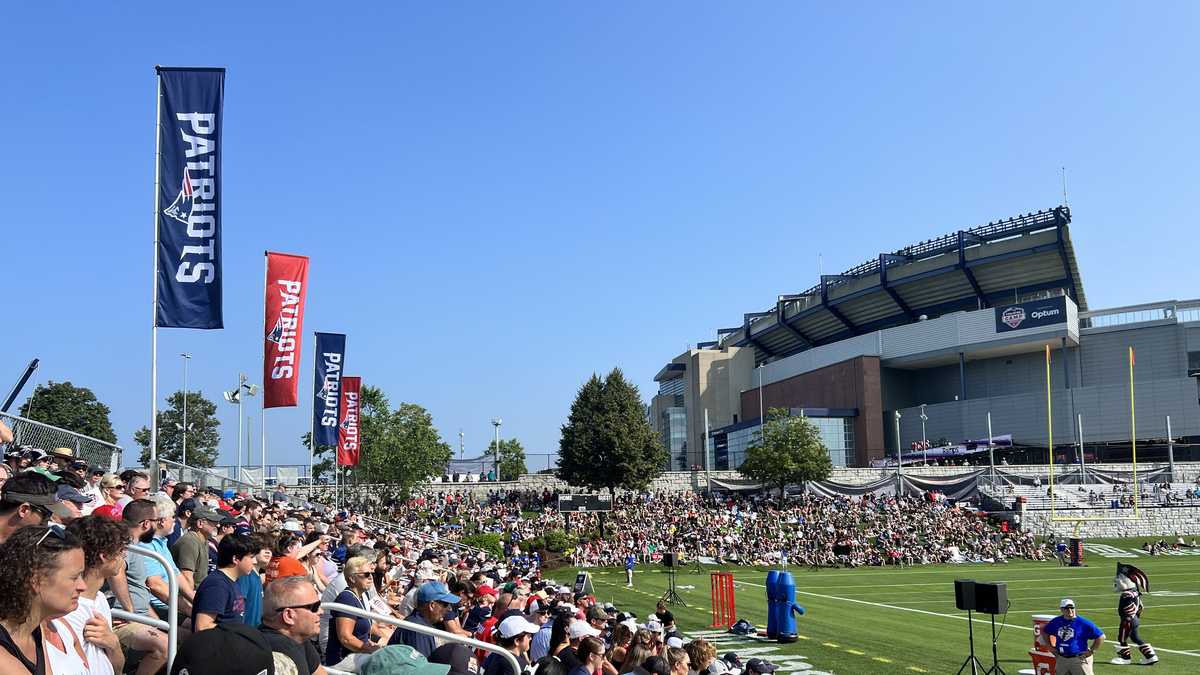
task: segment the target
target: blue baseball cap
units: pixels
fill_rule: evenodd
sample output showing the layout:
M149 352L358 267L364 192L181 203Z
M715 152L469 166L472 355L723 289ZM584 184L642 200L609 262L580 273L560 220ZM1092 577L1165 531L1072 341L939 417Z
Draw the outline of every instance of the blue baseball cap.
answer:
M437 601L449 603L453 604L459 602L459 596L450 593L447 587L444 583L436 581L431 581L419 587L417 599L418 604L424 604L430 602Z

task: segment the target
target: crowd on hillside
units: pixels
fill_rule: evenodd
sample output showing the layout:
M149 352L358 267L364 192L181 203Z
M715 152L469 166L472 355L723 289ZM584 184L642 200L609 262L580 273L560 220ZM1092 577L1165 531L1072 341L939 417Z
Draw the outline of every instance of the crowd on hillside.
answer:
M949 562L1001 562L1015 558L1043 560L1047 552L1028 534L993 523L965 505L954 504L934 492L917 497L827 497L804 495L781 503L767 496L707 496L687 491L618 496L606 518L606 536L601 539L596 514L564 514L556 511L557 495L552 492L521 492L511 491L477 499L469 495L439 493L406 501L371 499L355 505L377 517L454 540L475 532L493 532L520 554L520 544L551 530L570 530L572 546L568 552L570 563L579 566L621 565L629 554L641 561L657 560L664 551L680 552L686 560L705 559L724 564L764 565L779 563L782 557L790 564L816 566L898 565Z

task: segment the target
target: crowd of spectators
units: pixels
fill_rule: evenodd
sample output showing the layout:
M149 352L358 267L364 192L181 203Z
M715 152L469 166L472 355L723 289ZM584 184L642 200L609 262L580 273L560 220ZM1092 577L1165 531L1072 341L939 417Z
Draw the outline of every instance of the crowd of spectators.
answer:
M666 607L643 620L598 603L594 597L542 578L540 568L523 569L510 563L524 556L516 545L506 560L422 531L461 516L507 524L516 537L535 534L538 523L521 513L530 503L524 494L486 504L438 500L403 505L399 515L414 530L380 528L353 508L333 510L292 498L290 502L227 494L169 480L151 488L150 477L134 470L115 475L73 464L69 458L27 453L7 455L0 481L0 591L0 673L160 673L168 656L167 633L142 622L116 619L115 610L175 625L181 638L173 673L323 673L327 667L364 673L411 673L415 675L516 675L508 658L420 632L419 625L495 644L514 659L521 671L550 675L678 675L708 673L716 654L701 640L686 644ZM403 628L348 610L326 611L321 605L331 603L409 622ZM177 610L172 615L170 577L178 581ZM770 673L770 664L750 662L747 672Z
M718 658L701 640L686 642L668 612L641 620L542 577L541 559L528 543L555 529L568 533L564 561L579 567L654 562L669 550L689 559L747 565L871 566L1044 559L1047 554L1030 534L998 525L971 508L938 495L825 497L808 494L782 501L769 495L703 495L687 491L617 496L601 530L597 514L561 514L554 492L495 492L485 498L442 493L401 500L372 495L353 498L337 510L283 492L257 499L169 480L157 484L137 470L112 474L65 456L27 450L6 455L0 480L0 672L159 673L167 662L167 633L143 623L116 618L113 609L175 625L182 637L177 663L194 675L205 672L237 673L269 662L269 672L321 673L327 667L363 672L413 671L419 675L515 675L507 658L444 641L411 626L424 626L497 644L524 669L537 667L539 675L678 675L707 673L717 660L723 669L755 668ZM459 543L466 535L496 533L504 545L499 557ZM404 629L357 612L409 621ZM177 611L171 615L171 577L178 579ZM334 603L348 609L328 611L321 604Z

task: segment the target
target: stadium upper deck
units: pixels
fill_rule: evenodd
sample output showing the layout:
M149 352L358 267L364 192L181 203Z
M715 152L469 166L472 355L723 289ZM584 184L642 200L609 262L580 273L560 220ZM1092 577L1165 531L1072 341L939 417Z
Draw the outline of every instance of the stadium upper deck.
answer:
M822 275L819 284L800 294L779 296L773 309L744 314L742 326L718 330L717 341L702 343L697 347L754 346L756 363L774 360L823 344L956 311L982 309L1001 303L1019 302L1060 289L1084 312L1088 307L1069 232L1071 215L1068 206L1051 208L948 234L880 255L838 275Z

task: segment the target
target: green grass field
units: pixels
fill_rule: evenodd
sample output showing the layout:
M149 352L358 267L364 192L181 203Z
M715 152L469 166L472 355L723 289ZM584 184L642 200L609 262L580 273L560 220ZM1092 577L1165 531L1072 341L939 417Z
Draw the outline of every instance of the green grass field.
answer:
M996 616L999 665L1010 675L1033 666L1027 653L1032 644L1032 613L1055 614L1061 597L1075 598L1080 614L1098 623L1112 644L1117 638L1116 595L1111 587L1117 560L1087 553L1088 568L1064 568L1055 563L1016 562L1003 565L928 566L899 570L875 568L819 571L791 568L797 584L797 600L808 612L797 620L800 640L786 645L723 634L716 637L718 653L750 651L781 666L780 673L792 672L854 674L955 673L968 653L966 613L955 610L953 580L957 578L1007 582L1011 607L1006 616ZM1112 673L1132 669L1142 672L1200 674L1200 555L1127 558L1123 560L1144 569L1151 581L1152 593L1143 595L1142 637L1156 647L1161 661L1150 671L1139 665L1117 666L1106 663L1116 653L1108 643L1096 657L1096 672ZM667 588L668 576L662 569L644 566L635 574L635 589L625 589L623 569L590 569L597 598L644 618ZM679 572L676 583L687 607L672 607L682 630L691 637L706 636L711 619L709 568L698 574L689 567ZM738 616L764 627L766 622L765 569L727 568L734 572ZM989 617L975 614L975 651L987 668L992 664ZM1135 547L1131 541L1111 540L1099 542L1127 549ZM566 569L555 576L563 580Z

